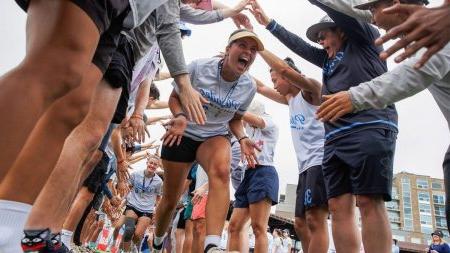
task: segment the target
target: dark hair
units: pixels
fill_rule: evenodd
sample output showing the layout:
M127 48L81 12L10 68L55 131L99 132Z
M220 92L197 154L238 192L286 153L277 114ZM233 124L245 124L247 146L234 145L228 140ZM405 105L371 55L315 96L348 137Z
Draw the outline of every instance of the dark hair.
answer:
M290 67L299 73L301 73L301 72L297 67L295 64L295 63L292 58L288 57L287 56L284 60L284 62L286 62L289 66ZM274 71L271 67L269 71L270 72Z
M160 96L160 92L158 88L152 80L151 86L150 84L150 88L149 97L155 98L153 99L158 100L159 100Z

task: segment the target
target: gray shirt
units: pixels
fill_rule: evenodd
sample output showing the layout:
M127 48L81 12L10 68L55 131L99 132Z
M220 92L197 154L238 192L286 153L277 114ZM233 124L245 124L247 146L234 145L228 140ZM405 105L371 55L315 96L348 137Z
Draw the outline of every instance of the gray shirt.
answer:
M194 122L188 122L184 135L196 141L203 141L211 137L221 135L228 135L229 131L228 124L236 114L244 114L252 100L256 92L256 87L251 76L247 72L240 76L238 80L232 82L228 82L223 79L220 74L220 58L216 58L200 59L192 62L188 67L190 78L193 88L210 102L207 104L203 105L206 115L206 123L203 125L199 125ZM176 92L179 93L178 87L173 83Z
M427 88L431 93L447 121L450 129L450 44L447 44L444 48L433 56L421 69L417 70L413 68L414 64L421 58L426 49L420 50L416 56L412 57L392 70L370 81L360 84L359 86L353 87L349 90L355 110L359 111L369 108L383 108L387 105L398 101L413 95Z
M144 212L148 212L153 213L155 208L156 202L156 198L162 194L162 180L156 173L153 177L148 177L144 176L144 171L140 170L132 173L128 181L132 188L126 198L127 200L127 204L135 208L139 211Z

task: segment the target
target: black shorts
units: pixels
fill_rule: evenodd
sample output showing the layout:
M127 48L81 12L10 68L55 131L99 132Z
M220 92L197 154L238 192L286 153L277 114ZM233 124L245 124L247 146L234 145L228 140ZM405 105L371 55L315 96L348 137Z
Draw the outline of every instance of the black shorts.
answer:
M191 163L196 160L196 154L197 150L204 141L197 141L193 140L188 137L183 136L180 145L175 144L171 147L164 145L162 146L161 155L161 159L174 162L178 162Z
M185 229L186 223L186 219L184 218L185 214L185 210L187 209L183 208L179 215L179 220L178 218L177 227L175 228L180 229Z
M100 36L99 43L92 62L104 73L109 65L111 58L117 47L120 33L123 29L123 21L130 11L129 0L98 0L94 1L88 0L69 0L72 2L84 11L88 15L98 28ZM27 11L30 0L16 0L17 4L24 10Z
M97 211L99 211L103 203L104 195L101 190L100 188L95 194L92 201L92 208Z
M381 195L385 201L391 201L391 195L393 172L393 163L397 133L386 129L377 129L373 128L359 131L325 144L323 163L323 170L324 178L328 199L339 196L346 193L350 193L354 195Z
M161 159L169 161L174 162L193 163L196 159L196 154L199 147L204 141L196 141L188 137L183 136L180 145L175 144L171 147L163 145L161 152ZM225 135L224 138L230 139L230 135ZM213 136L209 138L217 137Z
M322 207L327 206L327 198L323 175L322 166L318 165L309 168L305 171L300 174L299 176L296 193L295 217L299 217L304 218L307 210L311 208L318 207Z
M102 183L104 180L106 176L107 168L108 170L109 158L108 156L104 151L101 159L94 168L92 172L89 175L83 182L83 186L87 187L88 191L92 193L96 193L100 188Z
M138 210L132 206L127 204L125 210L123 214L125 215L126 211L129 210L133 211L138 217L138 218L145 217L149 217L151 220L153 216L153 213L149 212L142 212Z

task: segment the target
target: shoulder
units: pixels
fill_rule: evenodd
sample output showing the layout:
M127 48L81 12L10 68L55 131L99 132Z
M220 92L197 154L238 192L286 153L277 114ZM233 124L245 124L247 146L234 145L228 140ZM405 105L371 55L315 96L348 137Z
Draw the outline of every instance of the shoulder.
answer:
M257 86L255 82L253 77L247 72L240 77L239 82L242 85L244 85L248 87L253 93L253 91L256 92Z

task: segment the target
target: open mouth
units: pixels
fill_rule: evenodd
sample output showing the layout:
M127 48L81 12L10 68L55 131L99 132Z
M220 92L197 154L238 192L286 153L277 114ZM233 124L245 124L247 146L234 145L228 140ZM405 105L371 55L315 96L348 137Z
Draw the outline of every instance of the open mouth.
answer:
M239 66L240 66L244 69L248 67L250 60L248 57L244 56L240 56L238 59L238 62Z

